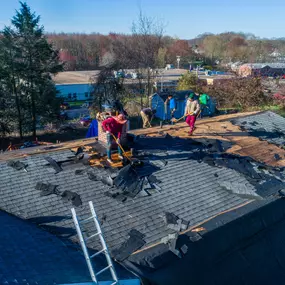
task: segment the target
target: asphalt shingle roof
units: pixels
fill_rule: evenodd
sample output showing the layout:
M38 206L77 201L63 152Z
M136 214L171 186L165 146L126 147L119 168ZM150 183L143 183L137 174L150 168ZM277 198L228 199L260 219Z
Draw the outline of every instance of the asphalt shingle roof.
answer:
M207 156L202 160L198 159L197 155L201 149L197 141L172 138L140 138L136 141L136 148L140 153L145 151L147 160L158 168L153 173L159 181L160 191L152 191L152 196L147 196L143 191L133 199L128 197L125 202L121 202L111 197L106 196L106 192L111 191L110 187L99 181L90 180L86 172L75 175L76 170L83 170L94 171L94 168L78 163L61 164L63 171L56 174L53 168L47 166L48 162L44 157L49 156L58 162L64 161L74 155L69 149L42 154L38 154L19 159L19 161L27 165L27 173L23 170L15 170L4 161L0 162L0 209L33 223L50 232L62 238L63 241L78 241L72 220L70 209L74 207L70 201L64 200L58 195L41 196L41 191L34 188L38 182L55 184L59 193L66 191L76 192L82 200L82 205L76 208L79 218L86 218L90 215L88 201L93 201L99 219L102 223L102 229L108 245L112 252L117 249L128 239L130 230L135 229L144 234L145 247L155 244L174 231L167 227L163 219L166 212L173 213L181 219L188 221L190 228L223 212L256 200L261 200L284 187L284 182L281 177L276 185L275 175L268 173L267 180L255 184L243 173L237 171L235 167L213 166ZM284 119L271 113L264 113L259 115L238 119L234 123L244 122L256 122L263 128L267 128L267 124L274 124L282 129L285 125ZM84 233L88 236L95 231L92 223L86 225ZM98 241L89 240L88 247L95 250L99 249ZM126 272L122 271L119 278L128 278L129 276ZM257 123L249 124L254 127ZM215 147L214 140L211 145Z
M232 123L241 127L241 129L248 131L252 135L261 139L280 146L285 146L285 122L284 118L277 114L270 111L265 112L254 115L244 117L236 118L231 120Z
M204 162L200 163L194 160L188 159L191 150L179 150L179 145L165 152L151 150L157 154L156 158L149 157L157 164L157 156L168 160L167 165L156 172L155 176L160 180L161 193L157 192L150 196L138 196L133 199L128 198L126 202L119 202L103 194L110 189L101 182L89 180L86 174L82 175L75 175L75 169L82 169L86 167L80 164L70 168L63 167L64 171L55 174L53 169L45 166L47 163L43 155L38 155L27 157L21 161L28 165L28 172L15 170L2 161L0 165L1 193L0 208L25 219L34 219L43 227L62 237L76 238L74 227L70 212L72 204L63 200L58 196L54 195L46 196L40 196L40 191L35 189L37 182L47 182L57 185L60 192L67 190L78 193L81 198L83 205L77 208L78 216L84 218L89 217L88 201L92 200L100 220L105 218L102 226L108 245L112 250L119 247L128 237L128 232L134 228L145 234L146 246L157 242L171 231L165 225L162 218L166 210L190 222L191 227L225 210L232 208L249 200L224 190L223 181L235 182L248 185L248 189L254 191L254 189L242 175L233 170L225 168L218 168L210 166ZM62 151L48 154L57 161L64 160L71 155L71 151ZM91 223L86 228L87 234L95 231ZM90 243L90 247L97 248L98 243ZM62 217L53 220L52 217ZM49 216L52 220L47 223Z

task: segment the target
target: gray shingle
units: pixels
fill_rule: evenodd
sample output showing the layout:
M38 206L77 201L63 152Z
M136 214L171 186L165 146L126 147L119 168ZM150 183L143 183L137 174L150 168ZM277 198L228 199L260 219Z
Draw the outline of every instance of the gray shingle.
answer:
M276 114L270 111L265 112L254 115L238 118L231 120L232 123L241 127L248 131L252 135L261 139L277 145L284 146L285 144L285 119L279 115Z
M126 202L122 203L104 195L109 188L100 182L88 180L87 174L81 175L74 175L75 169L66 169L55 175L53 170L49 172L42 154L36 155L24 159L29 165L29 173L17 171L7 166L5 162L0 163L1 170L0 175L0 189L1 193L0 208L25 219L38 218L38 223L46 229L52 230L59 236L65 235L60 231L72 232L71 240L77 240L74 231L70 210L74 205L63 200L58 196L53 195L45 197L40 196L40 192L34 188L37 182L49 182L57 186L60 192L67 190L78 193L84 204L76 209L79 217L85 218L89 216L88 201L93 201L98 217L107 216L102 226L108 245L111 250L119 247L128 237L129 232L133 227L145 234L146 245L159 242L161 238L171 232L164 224L162 217L166 211L171 212L189 221L191 227L223 211L239 205L249 200L228 192L217 182L221 180L237 182L245 184L249 182L242 175L233 170L213 167L207 164L188 159L191 150L168 150L167 153L156 152L161 156L165 156L169 163L163 168L154 173L160 181L161 193L155 192L152 196L146 197L138 196L133 199L128 198ZM71 151L55 152L48 155L56 160L65 159L71 155ZM43 219L55 217L63 217L67 219L48 223ZM88 232L95 232L91 223L86 226ZM90 240L90 247L96 249L98 243ZM254 187L249 184L250 189L254 192ZM82 169L82 165L78 164L78 169ZM218 178L213 175L218 172Z

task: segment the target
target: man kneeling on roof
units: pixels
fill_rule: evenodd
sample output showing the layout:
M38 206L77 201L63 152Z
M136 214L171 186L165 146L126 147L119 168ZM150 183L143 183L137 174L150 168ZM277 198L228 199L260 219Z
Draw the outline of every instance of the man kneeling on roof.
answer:
M143 109L142 109L140 113L143 121L143 128L153 127L151 125L151 122L156 112L156 110L152 110L151 108L145 108Z
M191 92L186 103L185 111L184 115L186 118L186 122L189 126L190 128L189 135L192 135L194 130L196 118L199 113L200 109L200 106L198 101L194 99L194 94L192 93Z
M118 146L118 155L119 159L123 160L122 151L119 145L120 145L120 140L122 133L123 127L124 125L127 121L124 116L125 115L120 114L116 117L110 117L106 119L102 122L102 126L105 131L106 131L107 135L107 158L108 156L107 162L112 163L111 151L112 149L112 141L113 143L114 139Z

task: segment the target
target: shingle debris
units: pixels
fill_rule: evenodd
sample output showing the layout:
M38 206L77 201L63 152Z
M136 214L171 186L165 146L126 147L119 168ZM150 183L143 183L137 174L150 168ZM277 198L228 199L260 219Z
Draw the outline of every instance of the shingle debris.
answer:
M196 232L191 231L186 234L188 235L190 240L193 242L194 242L198 241L202 239L202 236L197 232Z
M64 200L71 201L73 205L77 207L82 205L82 201L80 197L81 196L76 193L71 191L65 190L67 191L64 191L61 195L62 199Z
M250 184L254 186L256 190L256 194L260 195L262 197L270 195L269 190L273 193L283 188L285 180L285 168L272 167L260 162L258 162L249 157L245 157L237 155L225 153L215 153L213 154L202 151L198 151L193 153L188 157L191 159L206 163L211 166L221 168L228 168L236 171L244 176ZM253 192L251 190L247 191L248 188L247 185L239 185L237 188L237 183L234 185L224 181L222 186L232 191L237 194L240 194L245 197L246 195L251 196L257 198L258 196ZM223 178L219 178L220 180Z
M35 187L36 190L40 190L41 192L40 196L47 196L52 194L59 195L59 191L57 189L57 185L54 185L50 183L46 183L38 182Z
M9 166L18 171L21 170L25 170L27 173L27 169L25 169L29 166L23 163L24 162L16 161L10 161L6 164Z
M184 255L186 254L188 250L188 247L185 243L180 249Z
M129 233L129 237L127 241L122 244L119 249L114 250L112 253L115 259L119 261L123 261L124 260L134 252L144 246L146 242L144 240L145 235L135 229L132 229Z
M49 163L48 166L53 167L55 171L55 175L56 174L62 171L63 170L59 164L56 162L58 161L56 161L50 157L44 157L45 160Z
M74 192L70 191L67 190L61 193L60 192L57 188L59 186L48 183L38 182L35 187L35 189L41 191L40 196L47 196L53 194L59 196L64 200L67 201L71 201L73 205L77 207L82 205L82 201L80 195Z
M144 192L148 195L152 195L152 190L155 190L155 192L161 192L162 188L157 185L161 182L152 174L159 168L156 166L149 163L145 163L145 164L137 166L129 164L119 170L111 168L94 167L88 170L87 174L89 179L93 181L100 181L106 185L109 186L109 190L104 193L107 197L110 197L122 202L126 201L128 197L135 198L139 193Z
M183 219L181 219L174 214L169 212L165 212L165 216L164 219L167 226L167 228L171 229L177 232L179 232L187 229L189 225L189 221L187 221Z

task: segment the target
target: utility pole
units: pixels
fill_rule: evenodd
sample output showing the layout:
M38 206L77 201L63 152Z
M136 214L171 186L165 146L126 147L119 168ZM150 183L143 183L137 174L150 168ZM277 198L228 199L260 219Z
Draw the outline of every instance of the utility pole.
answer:
M182 56L176 56L177 58L177 69L179 69L180 57Z
M162 75L163 77L163 72L161 72L161 92L163 92L163 82Z

